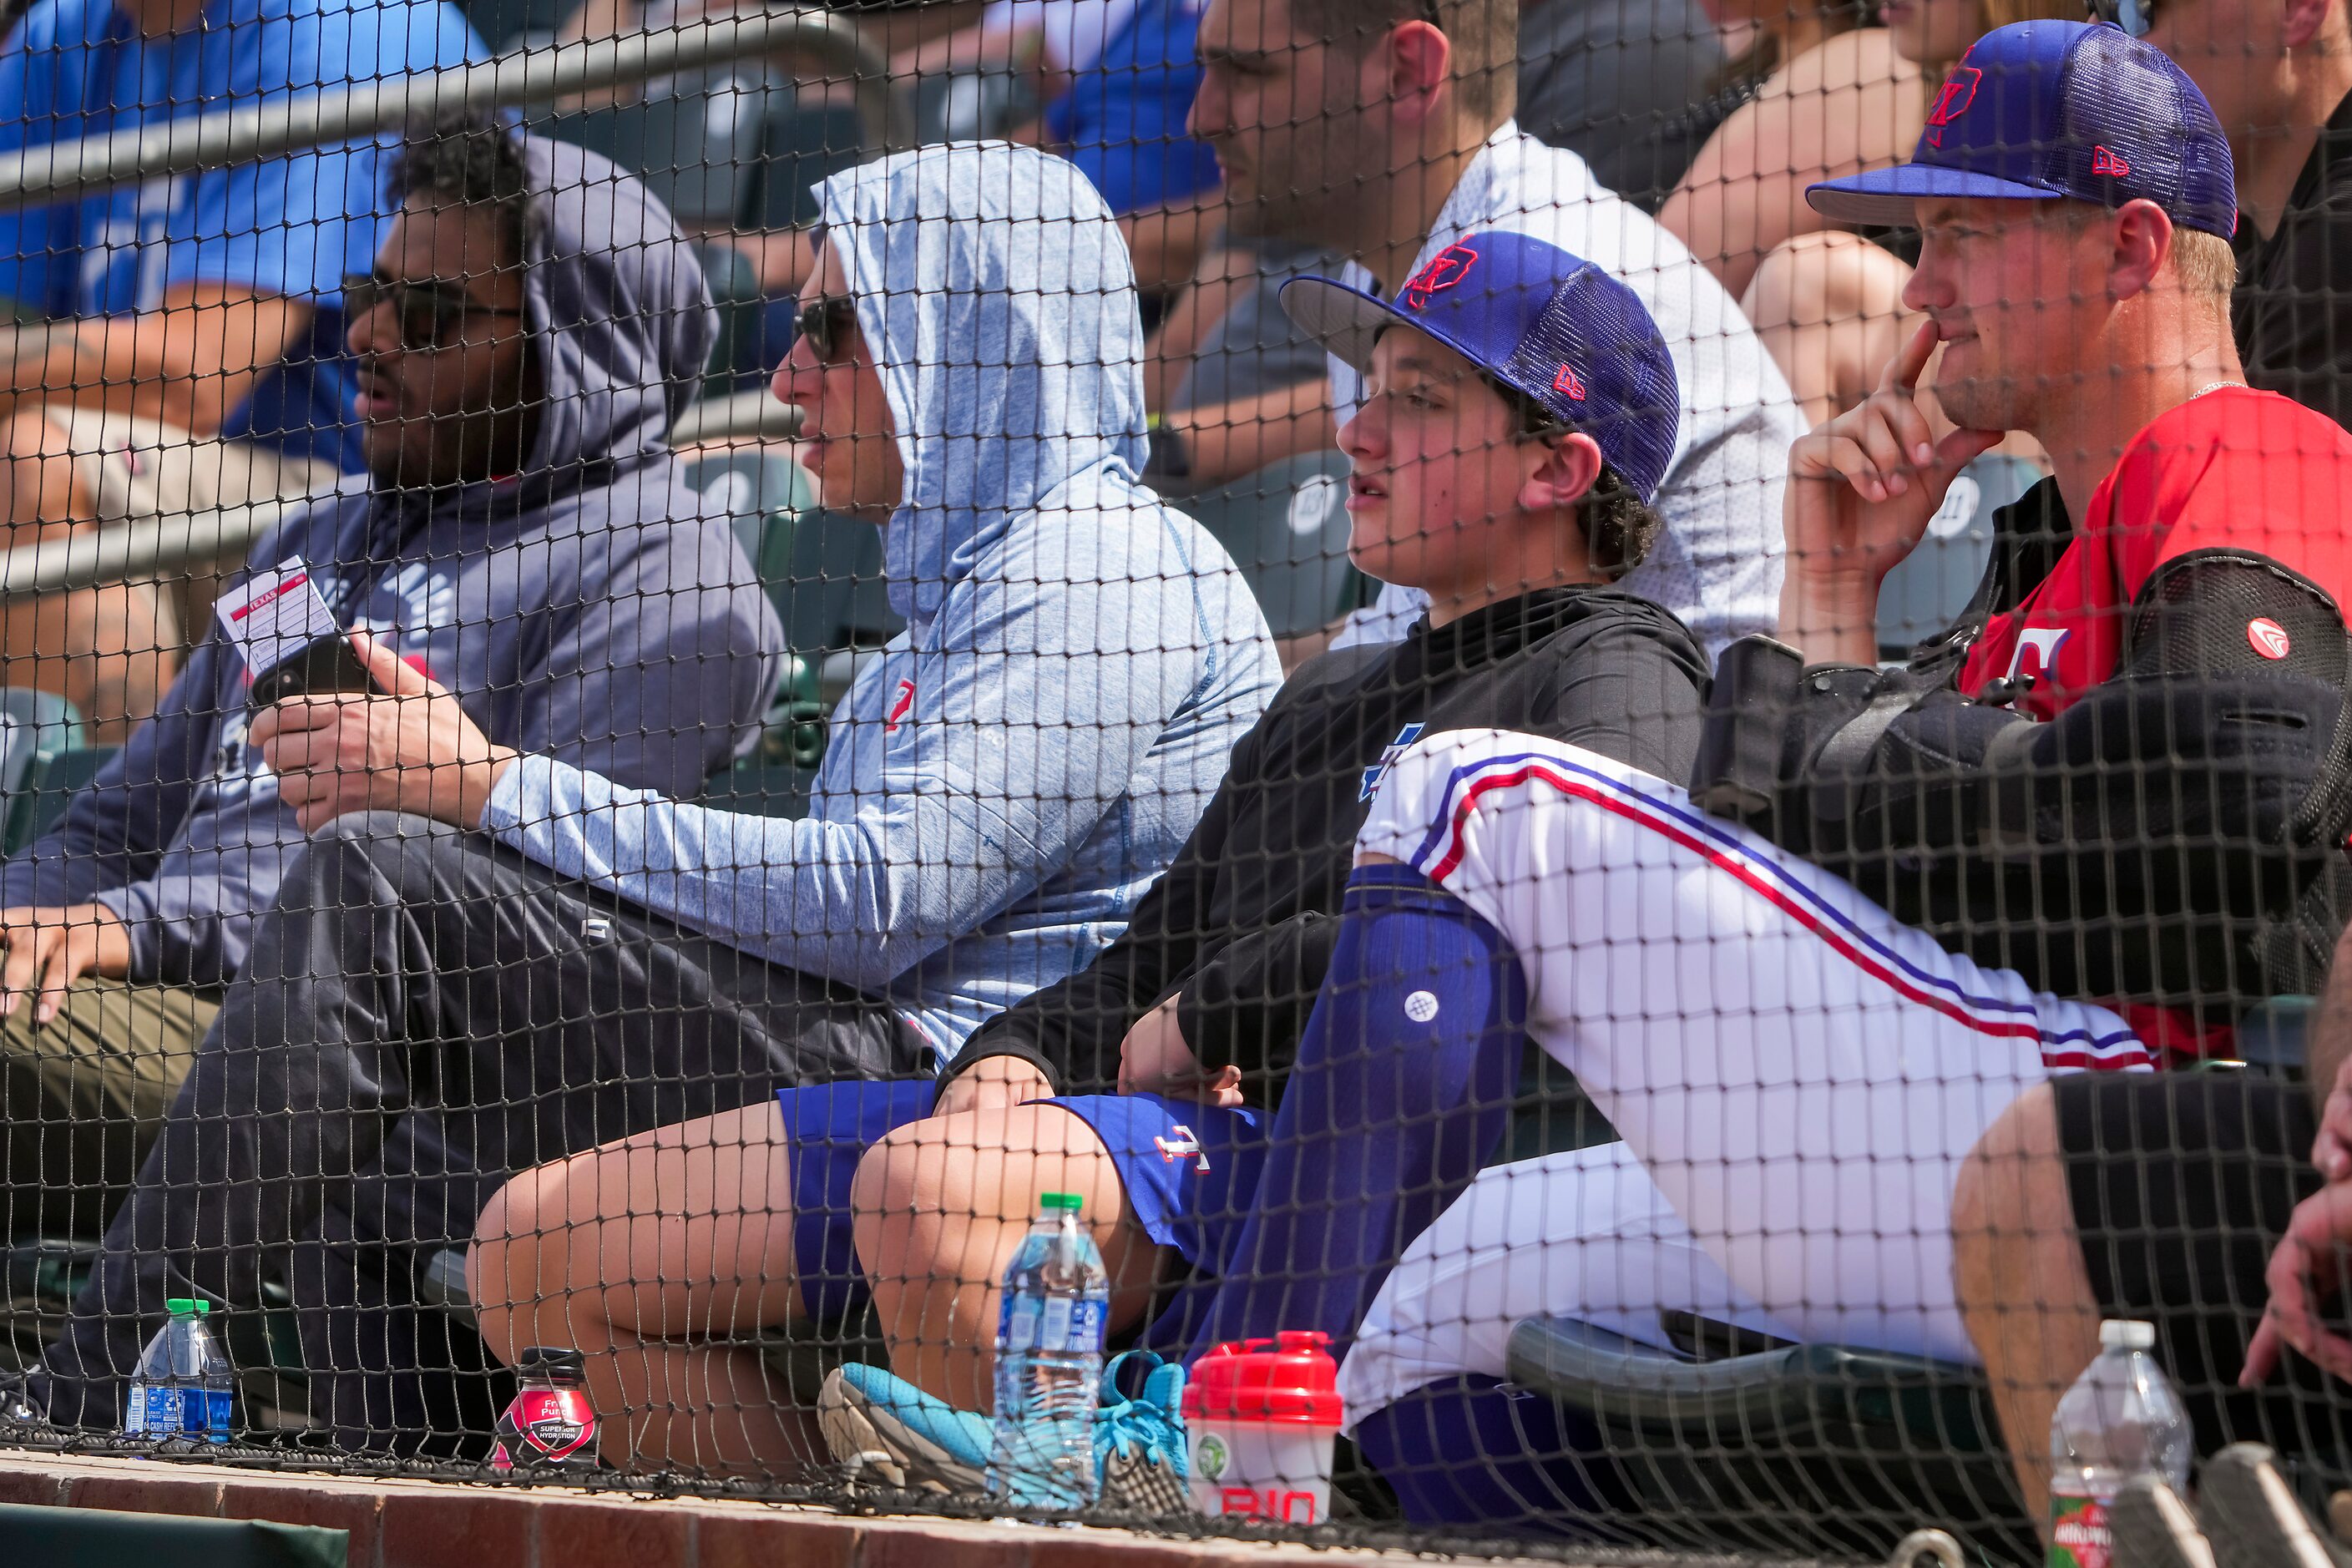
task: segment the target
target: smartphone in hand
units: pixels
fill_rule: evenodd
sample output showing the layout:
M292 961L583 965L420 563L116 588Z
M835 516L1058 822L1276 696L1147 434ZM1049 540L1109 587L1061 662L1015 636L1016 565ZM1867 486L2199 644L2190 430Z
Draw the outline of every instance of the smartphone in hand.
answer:
M305 563L291 558L276 567L259 570L223 595L215 608L225 632L238 647L254 679L248 702L257 710L292 695L383 692L360 664L345 631L337 624Z

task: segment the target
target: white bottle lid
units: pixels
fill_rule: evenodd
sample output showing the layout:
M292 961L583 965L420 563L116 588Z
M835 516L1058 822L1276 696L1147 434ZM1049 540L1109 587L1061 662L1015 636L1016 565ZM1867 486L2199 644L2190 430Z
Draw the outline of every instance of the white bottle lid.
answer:
M2104 1348L2134 1351L2145 1351L2153 1348L2156 1337L2153 1325L2143 1321L2103 1320L2100 1326L2100 1342Z

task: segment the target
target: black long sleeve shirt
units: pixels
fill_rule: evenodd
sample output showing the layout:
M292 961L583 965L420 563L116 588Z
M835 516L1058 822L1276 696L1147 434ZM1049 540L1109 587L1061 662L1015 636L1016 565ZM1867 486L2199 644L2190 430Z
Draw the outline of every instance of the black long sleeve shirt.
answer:
M1062 1093L1103 1092L1116 1085L1121 1041L1133 1024L1173 994L1183 1037L1208 1070L1240 1066L1251 1103L1275 1105L1331 955L1356 840L1385 762L1418 736L1458 729L1504 728L1559 739L1676 782L1687 778L1697 747L1707 666L1696 640L1670 612L1612 588L1575 587L1531 592L1433 630L1424 621L1402 644L1331 652L1300 668L1235 751L1225 781L1171 868L1141 902L1128 931L1082 972L1034 994L989 1023L966 1044L954 1070L992 1056L1018 1056L1039 1066Z

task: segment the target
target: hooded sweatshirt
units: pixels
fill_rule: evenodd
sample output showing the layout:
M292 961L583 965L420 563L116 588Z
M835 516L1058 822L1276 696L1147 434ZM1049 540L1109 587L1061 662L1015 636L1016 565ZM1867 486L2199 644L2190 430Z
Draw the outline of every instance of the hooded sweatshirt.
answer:
M887 400L907 475L903 500L886 525L888 593L908 628L861 673L839 707L805 820L780 821L679 805L551 755L523 758L494 790L483 825L529 856L765 958L885 996L948 1057L985 1017L1080 967L1112 937L1187 837L1281 678L1263 616L1222 546L1135 479L1145 459L1140 328L1128 256L1107 207L1069 163L1027 148L966 144L902 153L832 177L818 191Z
M603 158L560 142L525 138L534 227L526 277L527 322L546 392L529 464L521 476L433 491L373 489L355 475L337 495L293 510L252 552L257 564L304 559L343 624L373 631L454 692L468 714L493 739L644 786L686 794L752 741L784 647L782 629L727 517L686 485L665 433L695 392L718 325L701 272L663 206ZM159 710L71 804L59 826L0 868L0 897L11 905L100 902L129 926L133 981L223 986L243 961L254 916L268 907L304 836L247 737L249 672L208 616L208 630Z

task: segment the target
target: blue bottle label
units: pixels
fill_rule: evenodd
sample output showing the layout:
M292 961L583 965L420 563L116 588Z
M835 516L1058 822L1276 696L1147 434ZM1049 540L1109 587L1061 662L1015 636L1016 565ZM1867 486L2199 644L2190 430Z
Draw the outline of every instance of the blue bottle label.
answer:
M189 1386L133 1384L130 1391L123 1429L126 1435L162 1438L184 1436L200 1437L215 1442L226 1442L231 1435L232 1396L228 1391L211 1391Z
M1103 1347L1107 1323L1107 1301L1101 1299L1011 1295L1004 1299L1000 1310L1000 1349L1004 1352L1025 1352L1099 1353Z

